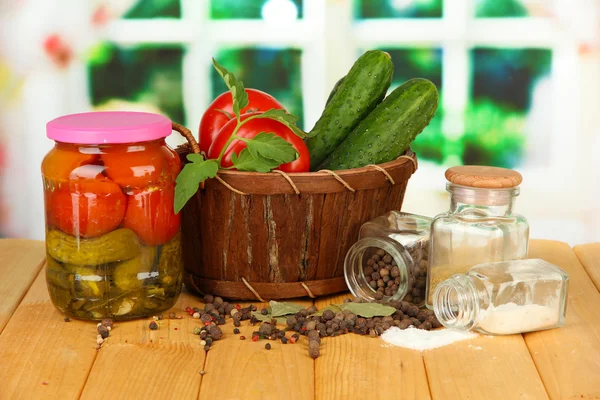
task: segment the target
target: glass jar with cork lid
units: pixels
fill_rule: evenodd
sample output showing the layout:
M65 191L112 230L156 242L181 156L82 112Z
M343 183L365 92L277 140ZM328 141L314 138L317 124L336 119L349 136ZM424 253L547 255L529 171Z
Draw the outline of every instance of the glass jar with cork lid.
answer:
M426 292L426 306L432 310L432 295L437 285L453 275L464 273L476 264L522 259L528 257L529 225L525 217L513 212L515 199L519 194L522 177L518 172L508 169L483 166L459 166L450 168L446 172L447 190L450 194L450 210L434 217L431 227L428 278Z

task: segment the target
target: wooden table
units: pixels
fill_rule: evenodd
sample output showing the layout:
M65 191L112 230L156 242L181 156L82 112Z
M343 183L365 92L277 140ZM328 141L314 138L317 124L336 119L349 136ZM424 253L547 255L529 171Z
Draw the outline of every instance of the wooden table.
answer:
M548 241L532 241L530 256L545 259L562 267L571 275L566 325L560 329L505 337L480 337L422 353L395 347L384 347L381 340L350 334L323 340L320 357L315 361L308 357L305 338L295 345L275 342L271 351L264 350L264 342L241 341L234 333L231 321L223 328L225 336L206 354L192 330L200 322L185 315L185 306L201 306L199 299L185 292L174 310L186 316L179 320L163 320L158 331L148 330L149 319L118 323L100 350L96 351L96 323L79 321L65 322L49 301L44 278L44 243L19 240L0 240L0 399L68 399L80 397L86 399L192 399L438 399L510 400L515 399L600 399L600 243L571 248L563 243ZM316 300L317 307L340 301L346 296ZM245 322L240 330L248 337L254 329Z

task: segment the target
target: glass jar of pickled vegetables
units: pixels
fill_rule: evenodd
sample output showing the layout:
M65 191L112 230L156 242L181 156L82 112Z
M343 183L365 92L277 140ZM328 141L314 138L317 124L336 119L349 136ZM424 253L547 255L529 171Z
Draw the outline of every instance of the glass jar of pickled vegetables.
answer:
M515 199L519 194L522 177L518 172L509 169L481 166L460 166L451 168L446 171L447 189L450 194L450 211L436 216L431 225L431 234L429 258L429 269L426 294L426 306L432 309L432 295L437 285L455 274L463 274L475 264L523 259L527 257L529 240L529 225L526 219L513 211Z
M42 169L45 202L47 259L46 276L51 300L60 311L79 319L99 319L103 318L128 319L146 316L166 310L173 306L181 291L183 266L181 249L180 216L174 213L174 193L175 181L181 167L178 155L164 141L173 129L169 118L154 114L135 112L95 112L63 116L47 123L47 136L55 141L55 147L43 158Z

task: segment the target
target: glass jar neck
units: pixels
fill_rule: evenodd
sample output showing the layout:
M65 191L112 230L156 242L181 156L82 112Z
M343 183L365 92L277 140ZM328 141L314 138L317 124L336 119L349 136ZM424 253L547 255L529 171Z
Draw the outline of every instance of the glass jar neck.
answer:
M495 189L466 187L447 182L447 190L450 194L450 212L457 214L468 213L477 210L477 214L482 214L482 216L511 216L514 202L520 191L519 187Z
M473 276L461 275L455 275L450 278L440 283L436 288L433 295L432 300L434 312L440 323L447 328L462 330L470 330L474 328L478 321L482 305L486 302L487 292L479 288L484 286L479 279Z
M387 237L369 237L359 240L351 247L346 256L344 266L344 274L347 285L353 295L368 301L382 300L376 297L376 291L370 286L363 269L366 261L374 250L380 249L389 254L396 263L399 274L399 283L397 291L391 296L383 296L383 300L392 301L398 301L405 297L408 291L409 285L409 270L408 266L412 266L414 263L413 259L403 245Z

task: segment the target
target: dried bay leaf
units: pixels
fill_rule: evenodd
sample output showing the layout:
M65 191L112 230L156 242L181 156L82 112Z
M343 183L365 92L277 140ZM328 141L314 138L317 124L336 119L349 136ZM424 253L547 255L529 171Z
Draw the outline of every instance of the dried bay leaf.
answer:
M271 311L271 315L274 317L279 317L287 315L291 315L295 314L304 308L303 306L292 303L284 302L270 301L269 303Z
M258 321L265 322L269 322L269 323L274 319L276 320L278 324L282 324L285 325L286 323L286 318L282 317L275 317L275 318L270 314L264 315L259 312L259 311L255 311L251 313Z
M380 317L389 316L393 314L397 310L393 307L384 305L377 303L344 303L337 306L343 311L348 310L355 314L365 318Z

